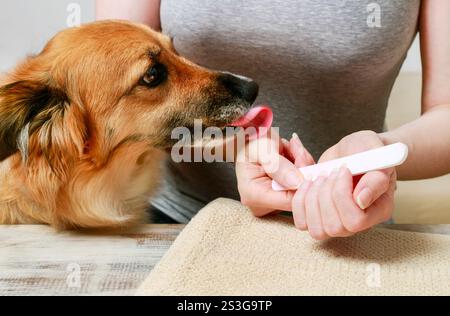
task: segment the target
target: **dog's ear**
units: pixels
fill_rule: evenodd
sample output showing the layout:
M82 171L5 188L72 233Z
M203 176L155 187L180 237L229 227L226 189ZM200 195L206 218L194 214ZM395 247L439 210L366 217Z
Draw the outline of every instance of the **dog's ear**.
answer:
M31 135L49 121L55 113L63 112L69 103L67 96L61 91L43 83L25 80L12 83L0 88L0 161L2 161L18 151L23 143L28 141L29 136Z

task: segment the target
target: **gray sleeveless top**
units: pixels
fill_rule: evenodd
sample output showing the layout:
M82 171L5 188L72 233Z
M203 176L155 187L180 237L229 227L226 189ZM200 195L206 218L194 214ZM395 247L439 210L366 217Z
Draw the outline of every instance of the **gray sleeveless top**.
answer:
M183 55L200 64L214 69L225 70L255 79L260 85L260 95L256 103L269 105L273 108L275 117L274 126L280 127L281 136L289 138L293 132L297 132L306 146L316 158L346 135L362 130L382 131L389 96L396 78L417 30L420 0L219 0L161 0L161 20L163 32L173 37L176 49ZM167 160L165 182L160 193L152 202L154 206L178 221L186 222L205 204L219 196L239 199L233 165L225 163L178 163Z

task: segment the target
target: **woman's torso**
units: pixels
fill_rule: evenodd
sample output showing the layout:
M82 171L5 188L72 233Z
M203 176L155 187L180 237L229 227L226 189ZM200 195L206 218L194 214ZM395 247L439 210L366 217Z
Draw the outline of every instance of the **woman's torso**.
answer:
M198 63L214 69L225 70L254 78L260 85L260 95L256 103L270 105L274 111L275 117L274 126L279 127L281 135L287 138L294 132L298 133L305 145L316 158L325 150L347 135L360 130L382 131L388 99L393 85L409 47L416 33L421 0L380 0L376 1L350 0L321 1L315 0L161 0L161 21L163 32L173 37L175 46L179 53ZM204 204L217 197L239 198L237 191L233 165L224 163L186 163L178 164L167 161L167 180L161 194L152 202L155 206L180 221L187 221Z

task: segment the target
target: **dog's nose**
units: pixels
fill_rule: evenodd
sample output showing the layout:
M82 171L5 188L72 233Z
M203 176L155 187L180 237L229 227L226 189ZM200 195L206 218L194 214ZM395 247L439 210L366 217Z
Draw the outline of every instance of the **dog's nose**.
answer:
M231 74L232 73L221 73L218 79L220 83L224 85L227 90L234 96L241 98L250 103L253 103L256 99L258 94L259 88L258 84L252 80L248 78Z

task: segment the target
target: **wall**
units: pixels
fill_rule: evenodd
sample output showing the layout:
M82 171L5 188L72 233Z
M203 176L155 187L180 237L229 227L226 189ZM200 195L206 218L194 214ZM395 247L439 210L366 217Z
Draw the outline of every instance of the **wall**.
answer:
M93 0L77 0L76 2L68 0L15 0L13 1L2 1L0 8L0 71L5 71L11 68L21 59L30 54L38 53L46 42L58 31L66 27L69 14L68 10L70 4L76 4L80 6L81 10L81 22L93 21L95 11L94 7L95 3Z

